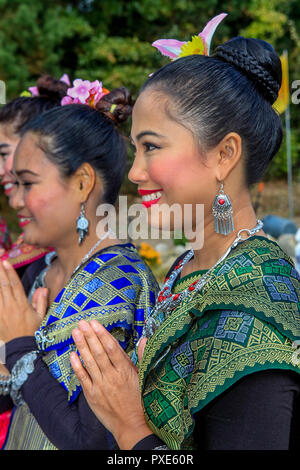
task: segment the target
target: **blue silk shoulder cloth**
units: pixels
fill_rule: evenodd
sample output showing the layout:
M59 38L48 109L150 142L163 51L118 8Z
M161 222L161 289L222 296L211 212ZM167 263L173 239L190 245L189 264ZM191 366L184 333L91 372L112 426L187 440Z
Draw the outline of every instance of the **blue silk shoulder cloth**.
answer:
M158 285L150 269L142 259L134 246L129 243L105 248L91 257L72 277L68 283L57 296L51 305L40 327L35 336L39 349L44 351L43 359L53 376L68 392L68 400L71 404L81 391L81 387L71 366L69 357L71 351L78 351L73 341L72 332L81 319L88 321L96 319L116 338L127 353L131 352L142 333L144 322L153 306L158 290Z

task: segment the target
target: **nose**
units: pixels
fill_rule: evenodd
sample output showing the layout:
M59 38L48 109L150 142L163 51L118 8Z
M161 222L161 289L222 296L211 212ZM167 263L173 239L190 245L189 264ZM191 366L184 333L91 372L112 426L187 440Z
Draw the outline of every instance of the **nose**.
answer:
M4 169L6 173L10 175L10 177L12 177L12 173L11 173L13 165L13 163L14 153L12 152L8 158L6 160L4 165Z
M23 189L21 185L16 185L15 189L12 192L9 198L9 204L13 209L18 210L22 209L24 206L24 193Z
M131 168L129 171L128 176L129 180L135 184L139 184L147 181L148 179L148 175L146 165L144 159L141 158L136 155Z
M4 158L0 158L0 178L2 179L6 172L5 169L5 163L3 159Z

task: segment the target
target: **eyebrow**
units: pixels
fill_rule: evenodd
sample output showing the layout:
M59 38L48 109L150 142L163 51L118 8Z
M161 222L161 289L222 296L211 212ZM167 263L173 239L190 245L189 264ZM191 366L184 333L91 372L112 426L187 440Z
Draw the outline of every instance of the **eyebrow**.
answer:
M144 135L149 135L157 137L162 137L160 138L164 137L164 136L155 132L148 130L146 130L141 132L136 136L138 142L142 137L146 136ZM130 136L131 140L133 140L132 137L131 138Z
M24 169L16 171L12 170L12 173L16 176L22 176L24 174L28 173L34 176L39 176L38 174L30 170L26 169Z
M0 145L0 149L4 148L8 148L11 146L9 144L5 143L1 143Z

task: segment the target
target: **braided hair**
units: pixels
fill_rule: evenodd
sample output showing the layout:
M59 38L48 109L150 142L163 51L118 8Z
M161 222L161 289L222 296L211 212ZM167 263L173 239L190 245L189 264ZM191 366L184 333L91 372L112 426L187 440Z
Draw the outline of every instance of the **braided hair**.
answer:
M272 107L277 97L281 84L281 61L271 45L262 40L237 37L218 47L212 56L192 55L175 60L156 71L144 84L140 93L147 89L163 93L169 97L166 111L170 117L191 130L197 139L200 149L204 153L214 148L230 131L241 135L245 174L245 181L248 186L261 180L268 165L279 149L282 141L282 126L280 117Z
M233 47L229 47L233 41L229 41L223 45L218 47L212 56L231 64L250 79L255 85L260 93L272 104L276 101L280 87L281 81L281 68L279 60L274 69L273 64L263 60L264 55L260 57L250 55L248 51L239 49L235 47L236 39L233 42ZM259 41L264 48L268 48L269 44L264 41L253 39L249 39L244 42L249 46L253 41ZM243 43L244 38L240 37L238 39Z

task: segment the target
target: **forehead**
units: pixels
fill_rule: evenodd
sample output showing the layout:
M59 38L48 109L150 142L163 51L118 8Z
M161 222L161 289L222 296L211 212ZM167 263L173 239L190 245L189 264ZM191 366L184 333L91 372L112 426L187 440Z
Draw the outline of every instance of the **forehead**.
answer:
M132 121L132 131L131 133L133 140L141 133L149 131L157 134L178 143L178 140L183 139L187 142L188 140L194 143L194 137L192 131L190 130L175 119L175 115L176 111L170 98L162 92L154 90L144 90L138 98L133 108Z
M0 143L14 144L15 145L20 139L20 137L16 136L13 132L12 127L10 124L0 123Z
M56 170L55 166L51 163L37 143L39 142L38 136L29 132L23 136L19 143L15 153L14 164L14 170L17 171L23 170L25 169L30 170L38 174L42 174L48 172Z
M144 91L139 96L134 106L132 116L133 128L147 123L152 126L156 126L157 120L163 120L168 119L166 112L166 107L169 101L168 97L164 94L160 92L154 91Z

